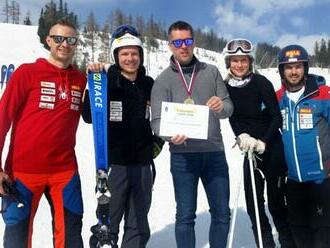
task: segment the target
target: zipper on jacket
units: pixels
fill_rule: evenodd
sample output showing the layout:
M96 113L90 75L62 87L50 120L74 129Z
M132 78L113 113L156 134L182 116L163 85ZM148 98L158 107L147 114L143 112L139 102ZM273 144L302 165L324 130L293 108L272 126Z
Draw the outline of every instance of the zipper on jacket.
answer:
M302 182L301 173L300 171L298 158L297 156L296 145L295 134L294 123L292 120L291 125L292 132L291 133L292 137L292 141L294 157L296 169L299 181Z
M294 113L296 116L296 128L298 132L300 129L300 124L299 126L300 120L299 112L300 110L299 106L297 106L296 108L296 112L295 110Z
M297 154L296 148L295 131L295 118L298 120L298 115L295 117L296 113L295 109L297 108L297 104L295 103L290 99L288 99L289 111L290 120L291 130L292 145L293 149L294 162L298 178L300 182L302 181ZM295 105L292 107L293 103ZM297 129L298 131L298 126Z
M297 126L297 130L299 130L299 115L298 117L299 113L298 114L299 109L298 104L304 100L305 99L319 91L319 89L318 89L314 91L299 99L294 105L293 109L292 110L292 105L293 101L289 99L289 108L290 114L291 126L292 132L291 130L293 150L295 162L296 169L299 181L302 182L302 179L300 170L299 165L299 161L297 156L296 143L295 137L294 118L295 120L294 116L296 113ZM294 110L298 109L297 110L297 111Z

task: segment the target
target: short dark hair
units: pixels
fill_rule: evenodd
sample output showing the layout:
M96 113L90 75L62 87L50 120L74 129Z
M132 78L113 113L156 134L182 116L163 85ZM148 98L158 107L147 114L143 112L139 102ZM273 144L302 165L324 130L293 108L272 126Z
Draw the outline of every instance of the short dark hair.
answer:
M170 25L170 26L168 30L168 36L170 36L172 31L175 30L186 30L190 31L190 32L192 36L193 39L194 35L194 34L192 26L188 23L184 21L178 20L180 21L177 21Z
M66 18L62 18L60 19L55 21L51 26L49 30L50 33L50 31L54 26L59 25L69 27L75 30L76 34L77 32L77 28L75 24L73 22Z

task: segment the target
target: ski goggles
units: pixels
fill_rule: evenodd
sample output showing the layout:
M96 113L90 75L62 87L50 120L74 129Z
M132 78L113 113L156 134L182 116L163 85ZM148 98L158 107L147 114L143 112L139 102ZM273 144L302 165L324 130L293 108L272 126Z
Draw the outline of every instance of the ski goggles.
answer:
M178 48L182 47L183 43L184 43L186 47L192 46L194 43L194 39L192 38L187 38L185 39L180 39L172 40L170 43L174 45L174 47Z
M132 35L137 37L140 36L140 35L137 30L133 26L129 25L122 25L117 28L116 29L112 34L112 38L118 38L122 36L127 33L131 34Z
M239 49L243 52L246 53L250 53L253 49L252 43L248 40L244 39L236 39L229 41L227 44L226 49L228 53L236 53Z
M54 41L56 44L60 44L64 42L66 40L68 45L72 46L76 45L76 44L78 40L78 38L76 37L67 37L59 35L52 35L48 36L51 37Z

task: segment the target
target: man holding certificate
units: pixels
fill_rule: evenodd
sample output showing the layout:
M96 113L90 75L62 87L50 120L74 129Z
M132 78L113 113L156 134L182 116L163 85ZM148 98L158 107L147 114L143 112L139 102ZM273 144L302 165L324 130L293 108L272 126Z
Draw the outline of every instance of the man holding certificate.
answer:
M169 47L173 55L170 60L170 65L156 78L152 91L151 99L152 119L151 125L155 133L160 135L169 142L171 155L171 169L177 206L175 230L177 248L195 247L195 235L194 226L196 215L198 182L201 178L209 203L211 216L211 222L209 238L210 248L216 248L226 247L226 243L230 220L229 197L229 181L228 170L220 128L220 119L229 117L233 111L233 106L219 71L215 66L200 62L193 54L194 44L193 30L190 24L182 21L177 21L170 26L168 31Z

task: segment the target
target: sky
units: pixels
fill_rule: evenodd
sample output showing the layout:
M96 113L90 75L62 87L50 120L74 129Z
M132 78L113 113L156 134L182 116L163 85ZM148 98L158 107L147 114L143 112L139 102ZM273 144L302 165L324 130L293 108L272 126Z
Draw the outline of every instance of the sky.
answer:
M153 189L152 203L149 214L151 238L147 248L162 248L175 247L174 225L175 219L175 202L170 169L170 158L167 143L155 161L157 172L156 180ZM242 172L242 161L243 157L237 146L233 148L235 137L231 130L228 119L221 120L221 130L223 137L229 169L230 181L230 205L231 209L237 208L237 215L236 222L232 221L233 229L233 248L255 248L249 219L245 209L245 204L241 178ZM92 128L81 120L78 128L76 150L77 157L82 184L82 189L84 204L83 237L86 248L90 234L90 227L96 223L95 211L96 207L96 200L94 192L95 184L95 173ZM0 34L8 34L0 36L0 66L12 63L17 67L22 63L31 62L40 57L48 57L48 53L45 53L45 49L40 45L36 26L9 25L0 23ZM43 196L34 222L33 239L33 248L52 247L50 207ZM196 226L196 248L209 248L208 241L208 234L210 219L206 195L200 183L198 191L198 200ZM147 67L150 76L154 78L167 66L170 53L165 41L158 51L151 51L145 59L149 62ZM227 73L222 55L211 51L200 51L196 56L201 60L216 65L224 77ZM280 86L280 78L276 68L270 68L259 71L272 82L276 91ZM324 76L330 86L330 69L310 68L310 72ZM2 158L3 164L8 152L8 135ZM4 225L2 218L0 218L0 236L3 237ZM0 239L0 247L3 247L3 238ZM0 99L4 89L3 87L0 91ZM9 44L16 49L8 49Z
M297 43L306 47L309 53L313 53L314 42L322 38L329 39L330 35L330 29L327 27L330 22L330 0L297 0L293 1L283 0L193 0L118 0L93 0L89 1L83 0L67 0L69 10L73 11L78 14L79 21L84 21L87 15L92 11L97 16L101 23L114 9L119 8L126 14L138 15L142 15L147 18L153 16L155 20L163 21L167 26L179 19L187 21L194 26L207 30L213 29L219 36L227 39L241 37L248 38L254 43L261 42L265 42L282 47L291 43ZM33 19L35 25L40 14L40 9L50 0L23 0L18 2L20 3L22 15L25 16L28 9L31 11Z

